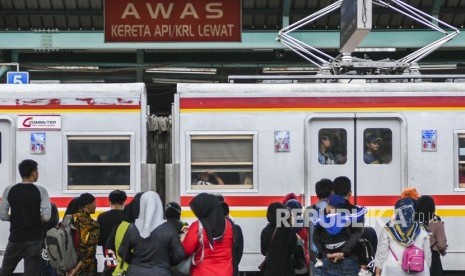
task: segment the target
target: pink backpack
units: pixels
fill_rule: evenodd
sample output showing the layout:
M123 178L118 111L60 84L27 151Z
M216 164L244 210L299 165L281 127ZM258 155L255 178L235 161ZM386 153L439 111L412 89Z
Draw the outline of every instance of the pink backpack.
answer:
M420 248L412 244L413 245L411 245L404 249L402 260L401 267L405 272L409 273L422 272L424 269L424 259L425 261L424 251ZM398 261L397 257L394 253L391 248L389 248L391 251L396 261Z

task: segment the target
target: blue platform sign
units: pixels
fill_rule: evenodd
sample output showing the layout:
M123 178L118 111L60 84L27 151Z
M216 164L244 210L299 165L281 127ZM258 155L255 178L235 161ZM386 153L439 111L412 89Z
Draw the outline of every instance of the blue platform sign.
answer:
M29 72L23 72L13 71L11 72L7 72L7 84L28 84L29 82Z

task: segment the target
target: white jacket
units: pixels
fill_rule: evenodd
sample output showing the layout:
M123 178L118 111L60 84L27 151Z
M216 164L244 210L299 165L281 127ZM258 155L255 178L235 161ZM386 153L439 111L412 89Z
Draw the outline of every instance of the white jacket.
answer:
M382 269L381 275L391 276L394 275L398 276L403 275L411 275L413 274L408 274L402 270L401 265L403 252L405 247L391 237L391 236L385 226L381 232L379 237L377 249L375 257L375 266ZM430 276L431 254L429 233L424 229L422 228L414 243L414 245L424 250L425 258L424 271L420 273L415 273L415 276ZM396 254L398 261L396 261L391 250Z

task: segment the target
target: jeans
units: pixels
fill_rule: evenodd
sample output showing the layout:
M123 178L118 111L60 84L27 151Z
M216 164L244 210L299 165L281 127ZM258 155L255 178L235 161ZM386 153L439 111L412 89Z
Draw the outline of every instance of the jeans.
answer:
M357 276L359 272L359 264L357 260L352 258L346 258L336 263L327 259L328 258L323 258L323 271L322 269L323 274L321 275L330 276Z
M24 276L40 276L41 263L42 241L36 241L14 242L8 241L3 260L2 266L0 270L0 276L11 276L20 260L24 258Z
M315 265L315 261L311 261L310 263L311 275L314 276L322 276L323 274L323 267L320 267L316 268Z

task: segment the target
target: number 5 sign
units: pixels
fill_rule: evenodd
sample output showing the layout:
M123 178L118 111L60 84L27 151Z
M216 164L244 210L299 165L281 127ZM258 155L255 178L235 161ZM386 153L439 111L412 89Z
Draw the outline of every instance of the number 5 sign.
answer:
M29 82L29 72L7 72L7 84L28 84Z

